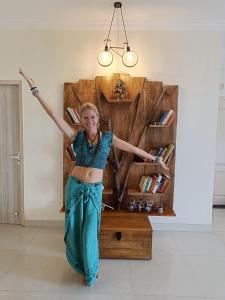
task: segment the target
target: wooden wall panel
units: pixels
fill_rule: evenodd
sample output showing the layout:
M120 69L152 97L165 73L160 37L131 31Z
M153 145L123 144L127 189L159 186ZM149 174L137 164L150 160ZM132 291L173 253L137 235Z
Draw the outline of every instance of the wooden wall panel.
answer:
M164 147L171 143L176 144L177 107L178 97L178 86L172 85L168 86L164 86L162 82L150 81L143 77L131 77L127 74L115 74L110 78L98 76L93 80L80 80L76 83L65 83L64 88L64 106L75 106L78 111L81 104L88 101L94 103L98 108L101 114L100 127L101 131L112 129L113 133L120 138L127 141L148 151L164 146ZM158 165L136 165L132 163L134 158L133 154L123 152L119 150L115 150L121 163L120 169L118 173L120 182L122 187L126 185L122 202L121 209L126 210L129 201L132 197L126 189L137 189L142 175L151 175L155 173L162 173L162 168ZM154 199L155 205L162 204L166 215L174 215L173 208L173 196L175 172L175 150L168 164L170 170L171 182L166 194L156 195L140 195L141 198L145 198ZM117 208L117 201L113 195L110 194L109 189L115 190L114 176L109 163L104 172L103 182L105 189L103 200ZM172 109L176 112L176 116L170 127L146 127L151 115L151 121L157 121L163 111L169 110ZM113 89L120 78L126 82L127 94L119 102L113 93ZM66 147L68 140L64 137L64 184L69 173L74 164L66 153ZM163 95L162 99L156 108L159 98ZM64 118L69 122L66 112ZM113 159L112 150L109 157Z

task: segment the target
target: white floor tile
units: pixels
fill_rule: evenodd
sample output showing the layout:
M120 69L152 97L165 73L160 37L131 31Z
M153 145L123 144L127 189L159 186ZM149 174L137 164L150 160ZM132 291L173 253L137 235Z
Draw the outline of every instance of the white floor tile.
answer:
M9 270L3 278L0 283L0 290L19 291L37 291L58 292L62 290L62 277L63 271L65 267L65 262L64 258L55 257L47 256L42 256L24 252L24 253L19 255L18 260L9 269Z
M16 225L2 225L1 223L0 228L0 249L5 250L17 250L17 251L25 249L29 244L32 240L39 230L38 228L34 228L24 227Z
M225 297L225 257L218 257L190 256L186 256L185 258L192 268L194 273L197 278L198 285L202 288L204 292L204 296L209 297Z
M173 231L172 236L179 250L182 255L191 255L212 256L225 256L225 244L215 235L211 232L174 232Z
M44 228L40 230L39 230L28 246L27 246L25 250L27 253L31 253L37 255L44 255L49 256L47 255L56 256L54 257L59 256L64 257L65 255L64 234L63 228Z
M15 250L0 250L0 281L1 281L4 275L5 275L12 264L15 263L16 259L19 255L17 251Z
M46 300L81 300L192 300L225 300L225 210L213 210L213 232L189 232L153 231L153 259L145 261L139 260L100 260L101 277L92 288L83 287L81 276L74 272L66 261L62 228L47 229L43 228L30 228L18 226L0 225L0 300Z
M217 237L225 246L225 230L224 232L222 231L217 231L213 233L215 234L213 235L217 236Z
M62 299L60 300L132 300L132 296L130 295L120 295L102 294L92 294L88 295L78 294L63 294Z
M91 288L84 288L82 284L80 276L75 273L72 269L64 274L65 275L64 280L63 292L70 292L68 293L75 292L85 294L96 293L103 294L107 293L112 294L131 294L131 283L130 276L129 261L125 260L100 260L100 269L101 277L96 281L95 285Z
M172 296L158 296L142 295L132 295L132 300L207 300L206 299L206 298L200 297L188 297L184 296L186 297L178 296L180 297ZM211 299L207 299L208 300L210 300ZM220 300L222 300L221 298Z
M171 255L159 255L148 262L140 261L132 261L131 264L132 288L132 294L154 295L177 296L203 296L202 290L198 286L195 282L195 277L188 266L183 256Z
M180 252L176 244L173 239L172 234L171 232L167 231L156 231L154 232L153 233L153 239L152 243L153 255L158 254L175 254L179 255L180 253Z
M221 231L225 232L225 209L214 209L213 212L213 219L212 223L213 227L213 231Z
M0 300L61 300L61 294L53 293L48 293L30 292L13 292L7 291L1 292L0 290Z

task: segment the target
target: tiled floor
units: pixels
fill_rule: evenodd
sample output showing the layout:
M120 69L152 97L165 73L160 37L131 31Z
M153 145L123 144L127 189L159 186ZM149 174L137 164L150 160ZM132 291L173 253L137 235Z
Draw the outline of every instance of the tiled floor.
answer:
M213 232L184 232L154 231L153 244L153 259L149 261L125 260L101 260L101 277L93 288L84 288L78 275L74 273L66 261L64 253L63 234L63 229L26 228L15 226L0 225L0 300L70 300L74 299L79 300L195 300L214 300L225 299L225 209L215 209L213 215Z

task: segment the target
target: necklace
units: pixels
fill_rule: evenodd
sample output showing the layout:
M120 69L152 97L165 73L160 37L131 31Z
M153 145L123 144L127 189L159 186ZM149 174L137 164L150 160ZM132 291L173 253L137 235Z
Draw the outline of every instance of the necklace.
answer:
M89 146L89 147L93 147L96 143L97 145L98 139L98 132L96 132L96 133L93 138L88 132L86 132L87 134L87 139Z

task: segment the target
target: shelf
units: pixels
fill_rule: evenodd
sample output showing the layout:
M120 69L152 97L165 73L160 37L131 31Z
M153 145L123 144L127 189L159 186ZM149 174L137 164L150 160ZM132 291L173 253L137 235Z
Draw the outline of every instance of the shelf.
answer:
M154 163L156 162L151 163L145 162L133 162L133 165L138 166L162 166L158 163Z
M133 99L118 99L120 98L115 99L106 97L106 96L102 91L102 94L108 103L115 104L127 103L131 103L135 100Z
M175 118L175 114L173 114L167 125L156 125L152 124L148 125L148 127L153 128L166 128L170 127L173 122Z
M172 216L170 217L176 216L175 212L173 210L165 209L163 213L161 213L161 214L156 211L155 210L149 213L144 212L146 211L136 212L130 212L127 210L124 209L120 210L107 210L102 212L102 216L112 216L119 213L123 214L125 213L130 215L134 215L136 216L145 214L149 216Z
M128 189L128 191L127 195L132 196L145 196L158 197L164 195L164 193L156 193L142 192L136 189Z

